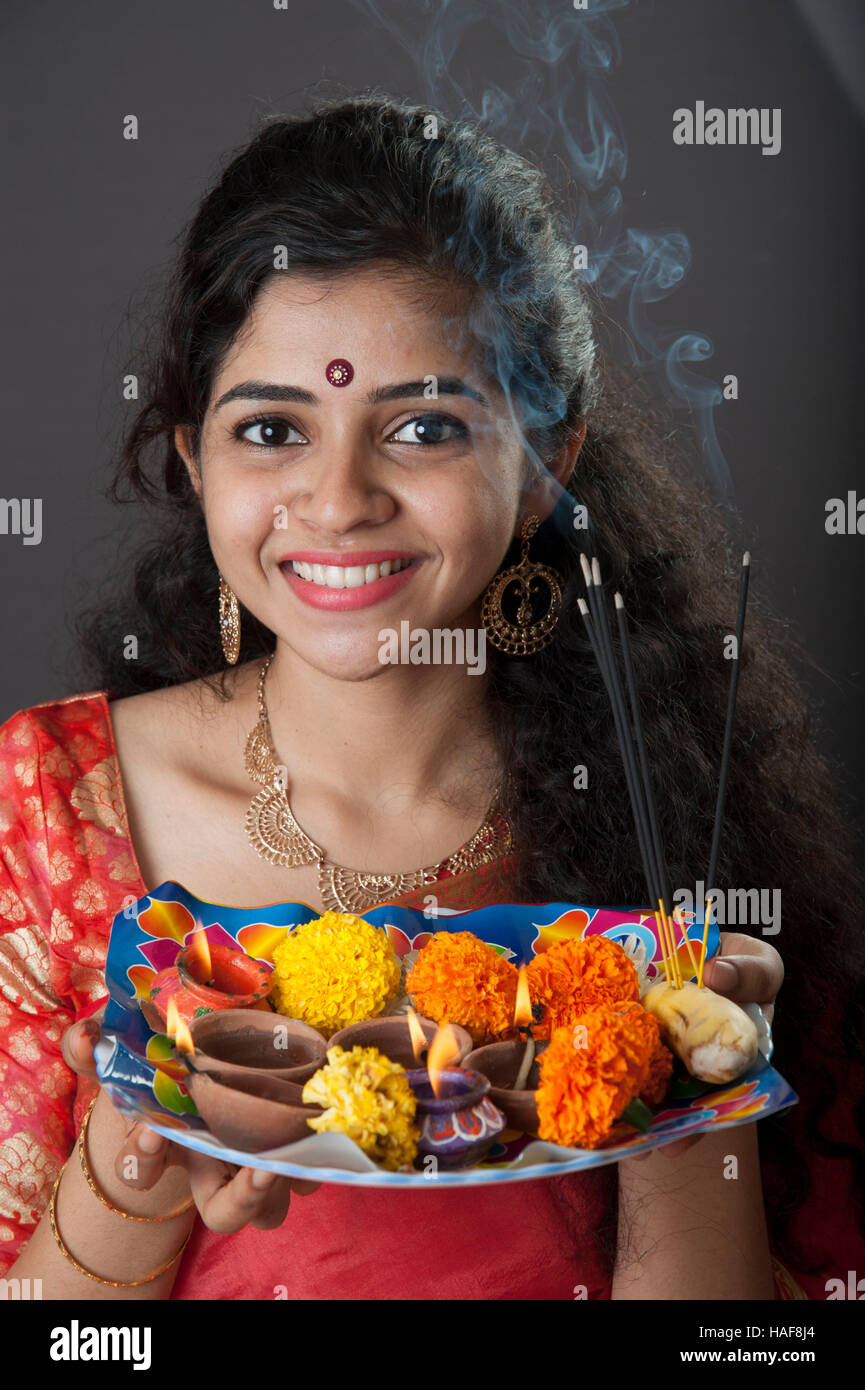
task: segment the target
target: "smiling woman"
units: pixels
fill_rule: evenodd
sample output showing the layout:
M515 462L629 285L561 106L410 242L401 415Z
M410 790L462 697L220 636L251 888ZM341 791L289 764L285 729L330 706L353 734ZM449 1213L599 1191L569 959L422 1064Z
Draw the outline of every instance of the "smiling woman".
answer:
M792 1114L755 1124L563 1179L517 1185L503 1204L492 1189L392 1193L263 1180L126 1127L100 1092L86 1136L91 1171L63 1165L93 1081L92 1048L80 1020L103 1001L105 945L114 912L169 877L210 901L251 904L293 899L321 908L389 899L451 909L507 901L639 902L645 896L611 713L577 608L582 550L594 552L634 618L633 660L672 884L691 884L707 862L728 684L722 641L735 609L735 584L713 504L686 481L663 428L596 346L588 293L574 274L569 236L541 171L470 126L438 117L438 138L426 138L427 112L372 96L268 123L207 194L185 236L142 406L130 426L113 489L154 503L155 528L130 573L81 627L92 691L21 711L0 730L6 820L0 903L7 1006L0 1020L8 1087L0 1120L0 1256L19 1278L39 1274L50 1297L98 1297L104 1281L139 1298L364 1298L592 1298L773 1297L825 1297L826 1280L864 1257L853 1214L863 1177L861 1121L850 1097L863 1092L862 939L857 933L858 875L826 769L807 740L807 714L772 624L749 619L719 880L783 889L785 979L774 1021L778 1063L801 1098ZM784 973L778 951L745 933L726 933L705 981L735 1000L772 1006ZM381 631L482 633L493 655L483 672L456 662L380 661ZM506 609L499 580L510 564L524 580L525 611ZM730 1153L739 1157L739 1182L718 1182ZM120 1161L135 1146L137 1181ZM406 1232L424 1231L424 1261ZM50 1220L40 1220L58 1172ZM190 1232L189 1195L201 1217Z
M423 274L386 274L386 333L382 332L382 269L372 264L324 281L282 273L261 288L242 334L219 365L197 443L190 427L177 426L175 442L206 515L211 552L245 608L287 642L270 675L273 687L286 680L288 654L327 677L362 680L378 672L377 635L386 616L409 614L420 628L479 627L478 597L512 543L520 504L531 507L526 492L526 457L517 426L503 416L503 394L495 381L483 382L470 340L458 346L440 312L423 296ZM353 364L352 379L339 392L317 393L337 342ZM247 414L252 399L270 407ZM424 398L431 382L436 400Z

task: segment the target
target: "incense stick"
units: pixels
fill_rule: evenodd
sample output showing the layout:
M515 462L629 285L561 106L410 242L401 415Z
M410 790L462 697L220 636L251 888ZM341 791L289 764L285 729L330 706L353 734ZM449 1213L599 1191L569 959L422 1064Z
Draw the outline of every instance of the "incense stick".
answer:
M706 905L698 980L701 987L707 948L710 896L715 886L714 882L719 854L720 840L730 760L741 655L750 575L750 552L746 551L743 556L740 574L739 601L736 628L736 646L731 668L727 711L709 865L706 883Z
M608 659L607 648L600 635L604 628L604 616L600 606L600 596L595 593L594 577L585 554L580 556L594 623L585 600L579 598L578 603L599 669L610 699L629 797L631 803L641 860L650 902L658 899L647 821L642 803L621 691L617 687L618 671ZM675 973L672 958L668 961L668 950L661 919L655 909L659 943L668 984Z
M593 557L590 566L587 560L582 566L590 601L594 598L596 621L609 670L614 702L618 705L625 755L636 792L636 800L647 847L647 855L653 876L652 895L660 910L659 930L666 938L663 949L669 953L675 984L681 984L673 937L668 925L663 899L663 885L660 862L654 852L648 810L644 797L640 795L640 784L633 747L633 733L627 713L617 664L615 658L604 598L600 566L597 557Z
M613 708L629 789L633 788L632 802L641 830L646 851L644 867L648 865L647 884L652 899L658 898L660 886L656 874L656 867L651 850L651 839L648 819L643 800L639 793L639 780L632 747L631 734L618 672L614 659L599 574L596 559L590 568L586 556L581 556L589 603L592 607L598 647L603 653L602 675L606 669L606 682Z
M578 603L595 657L609 695L614 717L614 722L622 756L628 793L631 801L643 871L646 880L647 892L650 899L654 896L654 887L643 829L637 806L636 788L632 783L626 758L624 741L613 699L605 658L601 651L594 624L590 616L589 607L581 597Z
M671 900L669 888L669 877L659 831L656 802L648 762L633 665L624 601L620 592L614 594L614 602L630 704L635 743L637 748L654 849L664 891L664 908Z
M672 924L676 920L673 912L669 874L660 833L656 802L647 754L633 664L626 611L622 595L618 592L613 596L631 710L634 737L639 759L648 816L657 866L657 876L662 888L662 912L672 944L677 972L681 974L678 965L678 949ZM683 935L695 974L699 968L687 933L683 928ZM599 577L599 568L596 576L593 562L593 577Z

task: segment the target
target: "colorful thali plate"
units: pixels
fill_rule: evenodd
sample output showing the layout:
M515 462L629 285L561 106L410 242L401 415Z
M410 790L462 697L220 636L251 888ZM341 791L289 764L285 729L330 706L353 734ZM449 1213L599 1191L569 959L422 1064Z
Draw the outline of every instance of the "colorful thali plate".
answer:
M174 1061L170 1041L150 1028L139 1006L156 974L170 964L198 926L204 929L209 940L239 946L258 959L272 964L272 950L292 927L320 916L316 910L303 903L278 903L263 907L239 908L205 902L170 880L117 914L112 925L106 968L109 997L96 1054L100 1079L117 1107L183 1146L241 1165L317 1181L364 1186L428 1188L535 1180L599 1166L712 1129L736 1127L796 1105L798 1096L770 1064L771 1033L757 1005L748 1006L760 1034L760 1054L752 1069L725 1087L693 1081L675 1083L644 1134L619 1123L604 1148L593 1150L564 1148L507 1130L479 1166L453 1171L397 1173L383 1171L343 1134L317 1134L264 1155L229 1149L209 1133L184 1089L182 1068ZM639 972L650 979L663 973L654 917L648 910L590 907L556 902L539 905L503 904L462 912L438 908L427 912L385 903L362 914L366 920L387 931L398 957L418 948L436 931L470 931L519 965L566 937L603 934L619 942L631 956ZM687 932L697 953L703 924L686 918ZM694 977L685 943L679 951L684 979ZM708 956L720 947L717 924L709 926Z

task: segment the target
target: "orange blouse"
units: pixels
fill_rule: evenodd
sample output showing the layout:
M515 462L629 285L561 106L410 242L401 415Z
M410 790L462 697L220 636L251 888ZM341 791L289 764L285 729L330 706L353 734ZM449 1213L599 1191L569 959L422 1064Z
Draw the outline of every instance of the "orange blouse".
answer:
M66 1159L95 1084L77 1078L61 1058L61 1037L67 1026L97 1010L107 997L103 974L111 923L118 910L147 893L131 843L107 694L100 690L19 710L0 730L0 1276L9 1269L45 1210L53 1181ZM433 1193L350 1188L328 1183L309 1196L294 1197L284 1225L272 1233L246 1228L232 1236L219 1236L197 1222L171 1296L180 1299L234 1298L537 1299L610 1298L612 1271L595 1238L615 1210L617 1185L615 1164L550 1180ZM511 858L436 885L444 906L476 907L511 898L516 859ZM777 1298L808 1298L791 1274L774 1259ZM825 1298L822 1279L812 1283L811 1297ZM422 896L399 899L407 906L423 906Z

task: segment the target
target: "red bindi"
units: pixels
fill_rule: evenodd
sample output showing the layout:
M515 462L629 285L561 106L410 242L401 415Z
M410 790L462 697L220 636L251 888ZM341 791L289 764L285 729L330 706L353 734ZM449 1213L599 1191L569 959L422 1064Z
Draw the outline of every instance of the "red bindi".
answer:
M326 378L331 385L339 387L347 386L353 378L354 370L350 362L344 359L333 359L327 366L325 370Z

